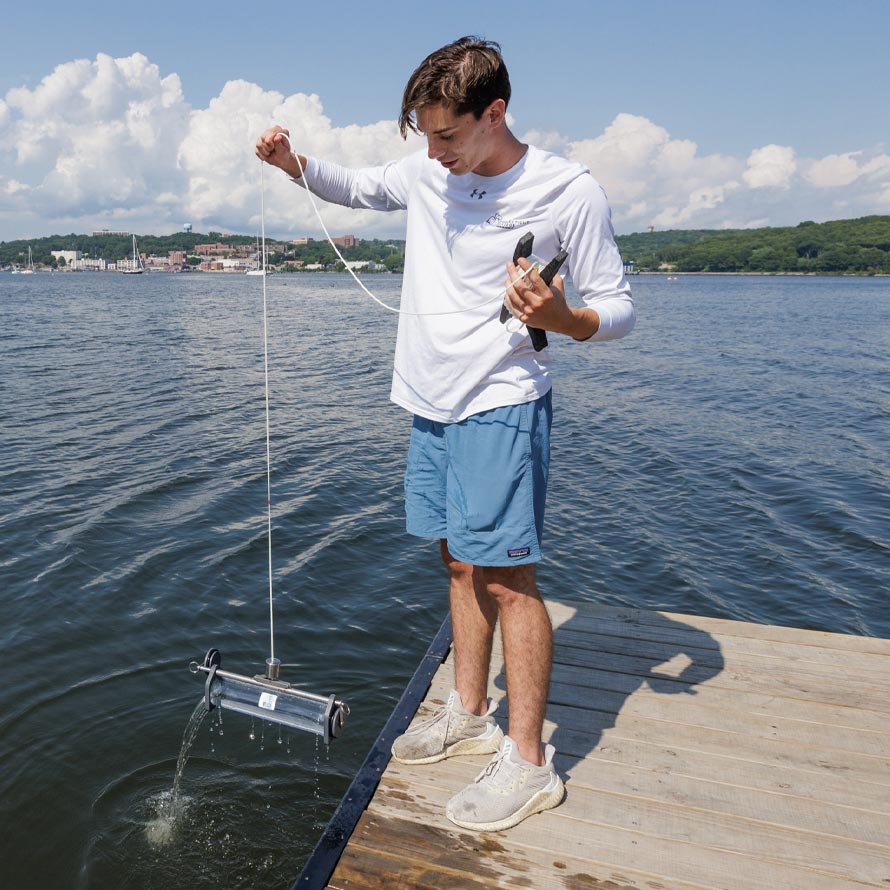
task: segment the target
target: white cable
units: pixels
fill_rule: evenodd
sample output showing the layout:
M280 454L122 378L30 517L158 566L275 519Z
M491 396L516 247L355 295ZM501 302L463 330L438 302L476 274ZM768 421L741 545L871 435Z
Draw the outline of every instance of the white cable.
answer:
M311 190L305 179L305 173L298 153L293 151L291 142L287 134L282 132L274 135L281 135L287 142L295 159L300 172L300 177L316 217L330 245L351 276L365 294L384 309L398 314L419 317L456 315L475 311L497 301L503 302L508 288L525 279L532 269L524 270L521 275L507 284L503 292L479 304L461 309L426 312L417 312L403 309L389 305L375 296L352 270L334 242L321 215Z
M270 645L270 660L274 664L274 623L273 598L272 528L271 473L269 377L267 308L265 222L264 193L265 193L264 172L265 164L261 163L261 231L263 316L264 368L267 483L267 522L268 552L269 597Z

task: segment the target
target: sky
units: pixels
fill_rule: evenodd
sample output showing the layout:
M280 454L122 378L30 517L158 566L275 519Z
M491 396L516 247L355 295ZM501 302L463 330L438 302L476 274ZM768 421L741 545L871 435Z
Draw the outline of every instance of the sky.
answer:
M429 52L460 36L473 33L500 42L513 84L509 123L517 137L586 164L608 193L616 233L675 228L748 228L890 213L890 0L699 2L695 0L562 0L557 4L456 0L440 6L411 2L279 4L151 2L133 8L87 0L75 4L37 0L4 10L0 25L0 241L106 229L165 235L190 223L196 230L253 234L260 225L260 169L252 148L258 134L273 122L289 128L299 151L353 166L381 164L424 147L419 136L403 143L396 125L402 90L413 69ZM265 228L270 237L322 236L303 192L275 169L265 175ZM333 234L401 238L404 215L323 206L322 214Z

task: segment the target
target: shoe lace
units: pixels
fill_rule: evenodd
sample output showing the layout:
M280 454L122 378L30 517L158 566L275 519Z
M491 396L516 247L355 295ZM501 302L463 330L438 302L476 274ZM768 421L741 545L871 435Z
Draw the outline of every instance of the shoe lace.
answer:
M416 725L414 732L424 731L432 727L444 719L446 720L446 735L449 728L448 721L451 713L446 703L436 708L430 716Z
M484 782L496 790L504 792L509 790L515 780L515 776L511 775L510 763L507 759L508 755L507 750L501 750L491 760L475 779L476 783Z

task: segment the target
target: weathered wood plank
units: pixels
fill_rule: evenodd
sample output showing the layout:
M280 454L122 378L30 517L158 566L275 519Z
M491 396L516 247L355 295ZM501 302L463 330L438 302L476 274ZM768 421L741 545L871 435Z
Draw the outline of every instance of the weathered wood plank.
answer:
M700 682L735 674L762 675L763 679L780 678L785 684L789 681L805 682L807 686L829 692L833 687L878 697L881 704L880 710L886 710L890 679L875 672L859 674L847 669L841 658L839 664L808 662L795 662L789 659L776 658L767 660L759 656L727 655L717 645L708 650L689 648L685 650L656 643L647 646L619 637L586 636L584 646L578 643L579 636L575 635L571 645L566 642L567 632L559 628L554 636L555 654L558 661L562 655L568 663L591 652L622 664L640 663L646 666L647 673L676 660L696 670L688 679Z
M804 830L676 803L666 803L634 795L597 791L572 783L566 801L557 809L529 820L529 833L550 833L548 850L568 856L571 848L605 827L639 833L651 839L688 843L692 838L697 847L730 852L768 862L780 863L840 876L853 875L862 880L878 882L890 876L890 846ZM444 807L450 797L471 781L478 771L476 763L459 763L454 760L438 765L433 778L428 769L398 765L381 789L381 801L401 801L406 808L415 807L429 817L438 810L438 825L447 828ZM422 802L412 798L421 788L424 795Z
M819 745L830 748L881 757L890 757L890 733L871 730L861 730L784 718L780 716L767 716L710 705L700 705L697 698L656 695L642 696L625 696L600 690L593 690L556 681L551 683L549 702L593 709L625 718L631 716L748 735L775 741L794 742L804 745Z
M513 855L553 862L566 856L592 860L620 871L625 864L632 863L635 869L657 875L656 882L677 881L730 890L761 890L765 887L792 888L796 890L846 890L853 887L881 885L863 874L863 869L878 871L884 877L889 862L876 861L873 854L865 865L856 860L857 849L816 849L817 858L809 861L796 849L786 850L766 829L758 833L767 848L761 848L747 832L737 839L720 837L727 845L711 844L714 827L710 818L690 819L677 811L665 822L655 821L646 806L620 806L605 796L575 792L558 808L527 820L509 831L483 835L479 838L493 838ZM449 832L449 824L443 813L448 798L465 784L467 775L454 772L455 763L446 762L450 768L437 771L436 786L422 783L432 781L428 775L385 776L371 810L372 814L410 819ZM792 834L792 843L797 843L806 833ZM704 841L697 834L706 834Z
M681 701L691 690L697 704L769 716L780 716L805 722L881 732L887 732L890 727L890 719L887 713L845 705L837 705L780 696L773 692L750 691L737 685L722 686L720 674L701 684L692 684L658 671L657 676L617 673L613 671L574 665L556 661L553 666L553 681L575 685L579 689L591 689L638 697L656 696ZM494 672L489 694L496 700L504 696L501 648L497 646L494 655ZM444 662L447 666L446 675L451 676L453 662L449 658Z
M673 774L706 781L729 783L738 787L764 791L770 794L785 794L809 801L825 801L827 805L859 809L890 815L890 794L886 785L867 780L858 780L847 770L829 771L824 763L804 769L797 767L786 758L775 758L772 763L740 757L740 750L727 743L712 751L693 750L668 744L663 734L655 732L644 738L627 738L615 731L592 747L590 739L566 732L559 739L560 753L577 763L584 757L587 761L616 763L649 769L660 774ZM427 704L419 719L447 696L448 678L438 677L431 688ZM545 738L552 741L557 726L550 721L545 726ZM503 694L492 687L488 692L496 698ZM572 768L571 773L574 781L576 769ZM506 731L506 721L500 720Z
M641 741L625 739L615 739L604 742L586 756L587 761L616 763L644 768L658 774L677 775L708 781L732 783L735 787L763 791L774 794L785 794L834 807L843 807L890 815L890 796L885 785L852 781L846 775L791 769L784 765L754 764L752 768L748 761L740 761L731 754L715 754L696 752L691 758L685 751L665 746L657 741Z
M666 639L639 639L578 628L572 623L557 630L560 645L623 655L628 655L666 662L676 657L681 657L698 664L730 669L741 669L753 671L792 670L812 678L839 677L857 684L890 691L890 669L887 657L873 654L851 653L813 647L796 646L791 644L756 641L759 646L772 646L771 652L747 651L752 647L732 645L734 638L719 636L709 637L709 645L691 645Z
M677 751L685 759L694 758L701 753L729 755L739 763L739 770L757 771L764 766L773 766L791 771L803 771L819 775L826 774L845 777L848 781L869 782L884 788L890 788L890 772L887 759L838 751L824 747L795 745L704 729L619 716L614 722L600 719L597 713L555 706L548 711L554 719L545 723L545 733L566 756L585 757L592 751L594 746L620 744L627 740L654 742ZM568 710L574 711L573 716L566 715Z
M722 687L838 706L860 708L890 715L890 693L880 688L857 683L839 675L833 680L828 676L816 676L792 670L753 670L736 667L716 671L713 665L693 664L683 672L683 681L696 685L711 682ZM592 651L562 645L557 634L554 640L554 659L556 663L577 667L608 671L646 678L657 677L661 660ZM494 650L495 657L501 658L500 642L496 642Z
M616 607L580 601L565 601L547 600L548 608L561 624L577 615L604 616L643 627L664 626L665 621L678 622L714 635L742 637L772 641L780 643L786 642L844 651L869 652L885 656L890 654L890 640L879 638L851 635L776 625L771 625L663 611L640 610L627 607Z
M550 687L549 702L554 705L563 705L601 712L606 715L641 718L743 734L775 741L797 742L882 757L890 757L890 720L883 720L883 730L853 728L831 722L817 722L781 716L782 708L776 707L777 714L761 714L720 705L720 697L713 694L702 703L701 696L635 692L630 695L613 692L586 685L587 678L575 671L569 676L557 665ZM449 672L434 682L434 690L439 697L446 697L453 682ZM505 695L501 690L493 689L490 694L496 702ZM501 715L506 716L508 712L506 704Z
M873 711L779 697L775 695L721 687L718 676L691 689L695 701L698 705L760 715L765 717L778 716L807 723L887 733L890 728L890 720L886 714ZM554 682L568 684L580 689L593 689L626 697L643 698L657 697L672 700L690 692L690 685L663 675L649 681L638 677L556 663L552 675Z
M828 772L890 787L890 750L878 755L831 748L829 735L821 739L815 738L808 744L693 724L653 719L624 713L615 714L577 706L570 706L549 702L544 734L556 742L558 750L569 755L584 757L598 744L623 739L650 741L686 752L685 756L694 756L698 753L730 754L738 760L748 762L751 770L767 764L822 773ZM451 683L450 675L442 675L443 667L431 685L430 693L439 701L445 701ZM498 717L506 716L499 711Z
M778 641L755 636L741 636L731 633L709 633L681 620L677 615L670 621L646 624L638 622L618 620L605 615L580 612L569 618L562 617L560 628L566 640L576 636L614 638L617 645L636 645L648 651L656 652L658 645L705 653L713 647L711 641L719 641L721 651L727 656L757 656L768 661L777 658L797 662L830 665L836 672L841 664L849 671L868 676L875 672L882 677L882 683L890 682L890 670L886 653L833 648L829 645L817 645L812 639L806 644L794 641Z
M667 884L660 874L647 874L624 866L620 871L587 858L543 856L537 851L506 845L501 835L468 833L454 826L447 828L406 818L404 809L397 815L376 810L365 814L357 827L348 855L344 856L329 886L347 890L409 886L416 890L457 888L471 890L507 887L540 889L553 887L592 890L635 890L659 885L667 890L703 890L702 886L676 881ZM387 840L381 847L380 838Z

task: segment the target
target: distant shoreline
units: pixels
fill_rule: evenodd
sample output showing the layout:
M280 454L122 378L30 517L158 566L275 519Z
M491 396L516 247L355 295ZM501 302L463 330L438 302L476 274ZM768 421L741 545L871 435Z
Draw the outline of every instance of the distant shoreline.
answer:
M630 278L646 276L653 277L669 277L673 278L699 276L746 277L774 277L778 278L793 277L822 278L836 278L840 277L853 278L879 278L890 277L890 273L848 272L744 272L737 271L729 272L706 271L694 272L642 271L627 273Z
M626 274L628 278L648 277L678 279L682 277L747 277L770 278L890 278L890 273L818 272L699 272L636 271ZM231 277L245 276L243 270L232 271L191 269L187 271L161 268L145 269L146 274L179 275L209 275ZM40 268L35 270L35 274L44 275L68 275L81 276L119 274L120 270L57 270ZM349 274L344 270L278 270L270 269L270 274L285 277L293 275L312 275ZM402 271L368 271L362 270L357 274L364 275L402 276ZM13 269L2 269L0 275L12 274Z

